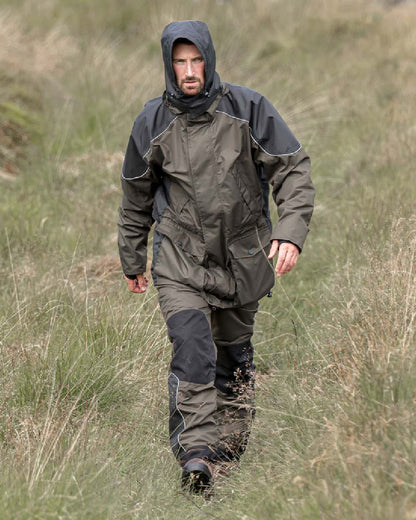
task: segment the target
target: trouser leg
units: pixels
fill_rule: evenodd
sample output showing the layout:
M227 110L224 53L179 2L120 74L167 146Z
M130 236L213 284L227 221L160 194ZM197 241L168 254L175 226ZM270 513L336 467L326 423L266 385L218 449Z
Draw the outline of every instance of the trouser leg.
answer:
M173 351L168 381L170 414L169 427L170 442L174 454L182 465L192 458L204 458L215 459L219 434L215 419L215 413L217 406L217 392L214 385L215 373L216 348L212 338L210 323L210 310L205 301L193 289L176 285L159 287L159 302L167 324L169 336L173 346Z
M257 302L242 308L218 310L212 314L212 332L217 348L216 373L215 385L217 389L217 403L216 420L219 430L219 451L225 460L238 459L246 448L255 412L254 393L255 366L253 360L253 347L251 343L255 316L258 306Z

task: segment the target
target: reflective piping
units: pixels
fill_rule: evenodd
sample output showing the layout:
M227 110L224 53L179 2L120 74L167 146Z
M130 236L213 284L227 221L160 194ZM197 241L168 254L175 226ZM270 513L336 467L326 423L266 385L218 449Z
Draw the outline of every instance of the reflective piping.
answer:
M174 122L180 116L176 116L168 125L164 130L152 139L151 138L150 144L152 143L166 132ZM148 154L151 148L151 146L149 146L149 148L143 156L143 159Z
M299 147L294 151L289 153L281 154L274 154L267 152L268 151L264 149L254 137L250 127L250 135L252 139L258 146L263 152L270 156L275 157L282 157L294 155L296 153L300 150L301 150L302 146L300 144Z
M134 180L135 180L145 176L150 169L148 166L144 173L136 177L131 178L127 178L122 174L121 178L127 181Z
M180 442L180 437L181 433L185 430L186 426L186 423L183 415L179 409L178 406L178 392L180 380L179 379L172 371L169 375L169 378L172 374L177 380L177 385L175 395L175 405L176 409L179 413L182 418L183 423L183 427L182 431L178 433L177 438L177 442L181 449L182 448L186 453L186 450Z
M151 138L150 144L151 144L168 130L173 123L178 117L177 115L168 125L164 130L152 139ZM147 174L151 167L147 167L146 171L137 177L129 178L124 177L123 172L122 175L122 179L129 181L130 180L136 180L143 177ZM148 149L146 152L143 156L143 160L144 159L151 149L150 145Z
M252 131L252 129L249 125L250 132L250 136L251 138L263 152L270 156L275 157L281 157L293 155L299 151L302 147L303 146L299 145L298 149L290 153L282 154L273 154L264 149L254 137ZM218 110L215 112L223 114L231 118L244 122L249 123L249 121L245 119L239 118L228 113L223 111Z
M239 118L230 114L227 113L223 111L217 110L216 111L217 113L221 113L228 116L229 117L238 120L248 123L249 123L249 121L245 119Z

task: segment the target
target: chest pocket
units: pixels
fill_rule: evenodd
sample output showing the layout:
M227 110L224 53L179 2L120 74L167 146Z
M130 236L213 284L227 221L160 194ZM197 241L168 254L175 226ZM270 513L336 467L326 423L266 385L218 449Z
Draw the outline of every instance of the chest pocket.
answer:
M244 204L254 218L255 219L259 218L261 211L261 191L259 183L257 179L257 175L253 173L253 180L249 179L249 174L247 173L242 165L235 163L231 169L231 173L233 177L239 193Z

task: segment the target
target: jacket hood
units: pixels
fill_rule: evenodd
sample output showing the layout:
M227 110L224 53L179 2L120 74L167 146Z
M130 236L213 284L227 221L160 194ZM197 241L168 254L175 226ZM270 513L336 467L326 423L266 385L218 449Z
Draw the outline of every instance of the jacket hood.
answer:
M161 41L165 72L166 90L164 95L168 102L182 111L189 112L196 116L204 112L210 106L217 96L221 89L221 84L220 79L215 70L216 64L216 60L215 51L209 30L206 24L201 21L179 21L168 24L163 31ZM203 90L197 95L191 96L184 94L177 85L172 63L172 52L175 41L183 38L189 40L198 48L205 62L205 81Z

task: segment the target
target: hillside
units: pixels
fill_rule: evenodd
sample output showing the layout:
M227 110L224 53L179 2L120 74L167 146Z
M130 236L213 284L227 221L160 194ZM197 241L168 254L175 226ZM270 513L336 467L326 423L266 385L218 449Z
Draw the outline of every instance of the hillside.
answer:
M0 489L0 519L169 519L219 518L226 520L303 519L416 519L416 362L416 222L415 201L416 107L413 101L416 72L416 2L295 0L153 0L120 1L2 0L0 7ZM129 294L122 276L116 245L116 220L121 193L119 179L126 144L134 119L146 101L163 91L163 71L159 41L162 28L173 19L202 19L210 26L217 54L218 72L224 81L247 85L269 97L312 158L317 203L310 234L296 270L277 281L272 297L262 300L255 331L258 412L250 444L239 471L218 485L211 501L180 494L179 470L168 448L166 379L171 350L153 286L145 296Z

